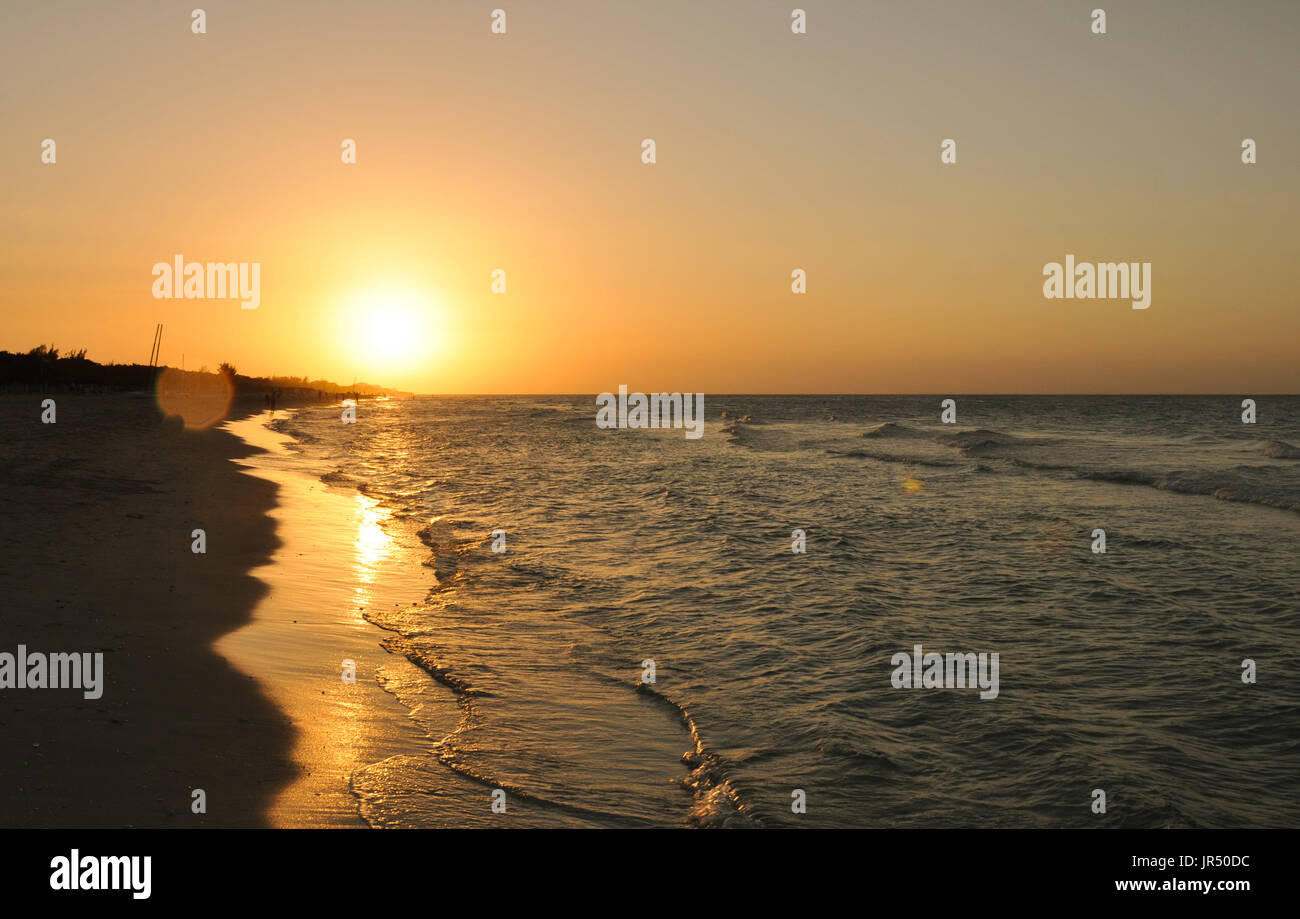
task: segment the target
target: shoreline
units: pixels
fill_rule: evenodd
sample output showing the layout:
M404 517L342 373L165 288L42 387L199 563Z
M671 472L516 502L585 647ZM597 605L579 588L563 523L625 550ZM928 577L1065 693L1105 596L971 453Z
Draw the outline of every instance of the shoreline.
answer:
M11 755L0 762L0 778L11 791L0 805L0 824L13 827L491 827L504 821L490 809L495 779L464 773L440 759L443 742L463 727L462 700L412 659L408 640L366 616L422 603L436 579L423 543L405 538L376 500L347 486L328 485L282 445L293 440L266 427L269 415L261 399L236 400L223 421L205 430L186 429L145 394L56 394L57 422L40 423L42 394L0 395L0 456L13 469L0 539L7 557L0 578L5 604L0 651L25 645L29 653L103 652L102 697L87 700L79 690L0 689L0 723ZM602 825L554 802L512 792L509 826ZM356 683L341 680L342 660L355 661ZM206 552L192 552L194 528L205 530ZM192 812L194 790L205 792L206 813Z
M234 401L223 421L205 430L186 429L145 394L63 394L56 394L57 422L40 422L42 394L0 394L0 456L12 469L0 538L7 560L0 572L0 596L5 597L0 651L25 645L29 653L103 653L102 696L88 700L80 689L0 689L0 724L11 754L0 763L0 778L11 791L0 804L0 825L35 827L368 827L352 774L383 772L387 758L420 761L430 755L433 742L421 725L456 722L456 700L427 687L420 724L386 684L423 685L426 681L416 665L380 646L389 633L361 618L376 603L417 604L434 575L402 554L373 500L330 487L297 469L274 466L277 442L289 440L264 427L269 415L261 398ZM356 662L356 683L343 684L339 664L346 657ZM205 530L206 553L192 552L194 528ZM206 813L192 812L194 789L206 795Z
M483 696L441 676L442 654L456 655L456 641L428 643L431 631L446 627L428 608L440 565L411 521L401 522L349 477L336 475L338 459L290 449L297 439L277 431L300 424L267 425L281 414L265 412L225 426L260 451L238 462L254 475L275 483L280 501L272 513L281 542L268 565L252 573L269 586L248 624L219 640L216 651L256 679L296 729L293 757L303 771L272 800L268 818L273 826L447 828L644 826L688 824L692 797L682 756L690 738L678 736L683 729L631 686L583 678L568 671L554 684L556 659L538 647L539 658L518 669L519 685ZM548 725L539 736L519 738L524 748L554 769L612 755L621 765L613 769L598 768L588 776L603 785L633 781L627 791L674 805L660 816L590 808L581 790L555 795L523 763L476 763L465 758L467 750L501 749L497 725L535 715ZM575 709L602 711L599 748L562 739L572 730ZM473 643L493 642L489 631L452 629ZM345 684L339 677L345 658L355 662L355 683ZM538 689L553 701L516 708ZM504 813L495 811L493 795L505 792L510 803ZM422 622L413 634L403 623ZM660 768L638 763L652 759Z
M283 445L293 440L265 427L277 410L226 422L221 426L256 450L235 460L250 476L273 484L280 501L269 511L281 543L267 561L251 573L268 588L245 625L220 637L213 649L240 671L251 675L294 727L293 759L300 769L295 779L280 789L268 804L267 821L279 827L368 827L352 778L359 770L380 767L393 757L428 757L433 742L384 684L422 681L417 667L380 646L388 633L362 618L365 612L378 606L414 605L424 598L434 578L383 526L388 515L373 498L327 485L297 465ZM431 710L442 704L451 719L457 707L449 692L445 700L427 700ZM355 682L343 681L345 661L353 662Z

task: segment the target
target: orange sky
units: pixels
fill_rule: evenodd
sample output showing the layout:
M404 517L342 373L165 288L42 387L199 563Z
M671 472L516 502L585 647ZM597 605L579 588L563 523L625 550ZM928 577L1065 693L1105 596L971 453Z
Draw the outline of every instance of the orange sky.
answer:
M147 361L155 323L165 323L162 362L194 368L229 360L246 373L358 379L423 392L601 392L615 387L702 392L1296 392L1300 387L1300 266L1296 243L1300 83L1293 54L1300 4L1263 2L1222 8L1176 3L1108 4L1108 35L1091 34L1088 3L808 3L808 35L790 34L790 3L710 2L508 4L508 34L489 32L490 3L224 3L208 7L207 35L191 34L188 3L59 3L4 10L0 42L0 212L0 348L84 347L99 361ZM1126 301L1043 299L1042 266L1072 253L1081 261L1151 261L1152 307L1135 312ZM154 300L151 267L180 253L190 260L261 262L261 307L242 311L235 300ZM940 165L939 142L957 140L958 164ZM341 139L357 139L358 164L340 163ZM1258 141L1258 164L1239 162L1243 137ZM791 269L808 271L808 294L790 293ZM57 165L40 163L41 140L57 140ZM642 138L657 140L658 163L640 163ZM507 271L507 294L489 292L494 268ZM406 317L404 333L376 315Z

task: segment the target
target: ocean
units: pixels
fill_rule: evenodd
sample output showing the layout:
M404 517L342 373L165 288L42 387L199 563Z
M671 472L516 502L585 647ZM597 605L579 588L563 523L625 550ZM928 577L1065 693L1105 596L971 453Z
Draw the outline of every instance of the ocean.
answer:
M940 396L706 396L705 436L693 441L680 430L599 430L589 396L447 397L360 402L355 424L342 424L337 405L279 411L268 424L293 444L282 462L340 492L366 496L407 564L433 572L431 590L361 614L383 632L387 655L417 666L373 674L427 738L427 751L366 765L351 778L361 816L374 826L487 825L486 793L497 788L531 826L1235 827L1300 826L1300 683L1292 673L1300 638L1300 397L1257 395L1257 423L1243 424L1241 397L956 397L957 424L940 423ZM983 699L978 688L896 688L895 654L998 654L998 695ZM482 791L448 795L448 781Z

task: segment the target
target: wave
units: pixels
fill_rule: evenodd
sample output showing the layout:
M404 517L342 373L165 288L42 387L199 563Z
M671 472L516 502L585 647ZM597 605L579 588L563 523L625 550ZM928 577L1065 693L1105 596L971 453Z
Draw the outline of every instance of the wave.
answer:
M1023 438L997 431L985 429L977 429L964 431L932 433L892 422L884 422L863 433L861 437L871 439L896 439L915 440L928 439L939 445L959 449L970 455L979 450L989 448L998 448L1027 443Z
M413 640L399 630L396 623L386 622L383 614L364 613L365 619L393 634L379 642L386 652L404 657L437 683L453 692L461 715L456 728L436 742L431 752L438 762L459 775L485 787L503 789L513 797L572 814L600 825L659 826L658 819L585 807L501 778L485 768L477 757L470 733L481 725L479 700L496 696L492 691L475 687L440 656L435 649ZM758 822L744 803L728 774L729 765L722 757L708 750L690 713L667 696L643 684L636 684L636 691L662 707L688 730L693 747L681 757L691 772L680 783L691 792L695 801L686 819L691 826L702 828L758 827ZM628 687L627 681L602 677L621 687ZM464 750L457 744L460 737L471 741ZM360 795L356 781L353 790Z
M270 429L306 444L314 444L319 443L320 439L311 434L293 426L294 416L290 416L282 418L276 418L267 422L265 426Z
M996 447L1003 447L1024 442L1023 438L991 430L981 429L967 431L935 434L932 439L939 444L968 451L979 448Z
M961 467L967 465L958 461L912 456L906 456L877 452L871 452L860 450L843 451L827 450L827 454L849 458L872 459L887 462L908 465L917 465L938 468L952 468Z
M491 535L482 539L470 538L457 538L453 533L454 522L444 518L435 518L415 533L424 545L431 550L429 558L423 562L424 566L433 569L438 580L437 591L449 590L460 575L463 557L471 553L476 546L490 544Z
M1271 507L1300 513L1300 494L1280 495L1262 490L1246 482L1224 482L1209 474L1183 473L1157 473L1131 469L1112 470L1075 470L1076 475L1085 479L1123 484L1134 484L1177 493L1213 497L1220 500Z
M495 694L474 687L457 674L430 649L419 645L398 633L379 643L387 652L403 656L436 682L452 691L461 712L460 720L455 729L441 738L429 735L435 742L431 754L438 763L460 776L488 789L501 789L513 798L580 818L596 826L627 825L648 827L658 825L654 819L604 811L561 800L501 777L486 769L474 757L474 744L468 749L457 748L457 739L468 735L480 720L476 701ZM384 796L367 787L369 773L375 770L384 771L382 763L359 768L351 777L352 792L362 801L364 811L375 806ZM367 614L367 619L387 631L393 631L393 627ZM406 704L400 695L381 680L381 686Z
M748 424L739 420L732 420L720 429L720 433L726 435L732 439L732 442L742 444L749 444L758 432L753 431Z
M490 692L474 688L466 680L453 674L450 666L437 658L431 650L416 645L403 637L393 636L380 641L380 646L390 653L399 654L424 671L434 680L454 692L467 718L472 714L473 707L472 700L477 697L491 696ZM367 612L362 615L366 620L387 631L393 631L392 627L384 622L380 617Z
M1300 459L1300 448L1281 441L1270 441L1259 448L1260 452L1269 457L1283 459Z
M925 432L892 422L885 422L875 426L862 434L861 437L868 438L922 438L926 436Z
M729 774L729 766L724 758L706 748L694 719L685 707L645 683L638 683L635 688L638 693L648 697L677 717L692 737L693 749L683 754L682 760L690 769L688 776L681 782L691 791L695 801L688 815L689 825L698 828L756 828L761 826L756 817L742 801L739 793Z
M1241 465L1234 468L1188 469L1160 469L1140 466L1089 465L1069 460L1086 444L1071 445L1061 438L1027 438L987 429L937 434L929 438L932 442L958 450L962 456L983 460L974 467L977 471L995 474L1006 473L1010 467L1037 472L1058 473L1089 481L1136 485L1173 493L1209 497L1226 501L1300 512L1300 483L1279 479L1277 467ZM867 459L908 466L961 467L969 464L920 454L855 449L843 450L828 449L829 455ZM1272 441L1259 446L1259 452L1274 459L1300 459L1300 449L1284 441ZM923 432L888 423L862 436L911 439L927 436ZM1053 459L1069 449L1070 459Z
M1226 501L1251 504L1296 512L1300 512L1300 491L1289 494L1269 490L1242 477L1230 481L1230 471L1220 470L1200 473L1188 471L1156 471L1137 468L1085 468L1008 458L1013 465L1035 470L1064 472L1085 480L1142 486L1175 493L1211 497ZM1256 473L1266 477L1271 470L1267 467L1238 467L1238 475Z
M429 648L421 646L398 633L379 642L385 651L402 656L428 675L431 679L454 693L461 717L456 729L436 743L433 754L440 763L454 772L487 788L499 788L518 798L594 820L607 820L611 815L563 801L558 801L485 772L467 760L465 753L454 746L455 737L467 734L479 719L476 700L494 695L489 691L478 689L457 674ZM395 631L393 626L384 622L382 618L366 613L364 618L387 631Z
M326 484L347 487L359 488L363 483L359 480L342 472L340 469L320 475L319 480Z

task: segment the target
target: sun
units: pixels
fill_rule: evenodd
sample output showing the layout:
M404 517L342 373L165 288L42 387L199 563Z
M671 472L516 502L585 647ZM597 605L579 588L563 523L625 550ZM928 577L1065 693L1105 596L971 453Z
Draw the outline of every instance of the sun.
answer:
M436 356L442 345L439 329L439 310L433 297L417 291L400 289L375 289L362 292L353 298L344 323L345 347L361 371L373 373L408 371Z
M364 318L361 333L361 342L369 358L390 361L406 361L418 346L414 317L408 310L386 305L368 311Z

